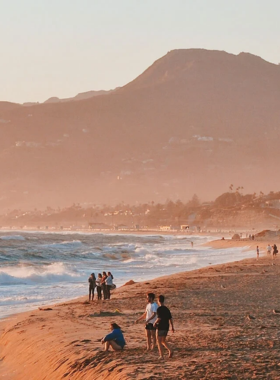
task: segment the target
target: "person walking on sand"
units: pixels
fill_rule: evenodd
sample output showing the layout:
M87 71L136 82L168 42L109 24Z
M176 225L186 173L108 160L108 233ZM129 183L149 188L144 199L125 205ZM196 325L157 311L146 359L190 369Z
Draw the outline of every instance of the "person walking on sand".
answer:
M257 256L257 261L259 258L259 247L257 246L256 250Z
M136 323L141 320L145 319L146 321L146 326L145 326L147 345L147 351L151 350L155 347L156 343L156 330L154 326L154 324L156 320L156 314L158 306L154 301L155 297L155 293L148 293L147 296L147 304L145 312L134 322Z
M96 286L96 280L95 275L93 272L88 279L89 287L89 302L94 299L94 290Z
M120 326L115 323L111 323L110 328L111 326L111 333L107 334L101 341L101 343L106 345L104 347L105 351L108 351L111 346L114 351L122 350L123 349L126 343L122 332Z
M270 255L272 250L272 248L270 244L268 244L267 249L267 255Z
M157 310L157 318L154 324L154 327L156 327L156 335L159 353L159 358L162 359L163 357L163 346L168 350L170 359L173 355L173 351L169 345L166 341L169 329L169 325L170 325L173 333L175 332L173 322L172 316L170 311L164 304L165 297L161 294L158 298L158 302L159 306Z
M103 274L99 273L97 278L96 280L96 284L97 292L98 300L101 300L102 298L102 291L101 287L102 275Z

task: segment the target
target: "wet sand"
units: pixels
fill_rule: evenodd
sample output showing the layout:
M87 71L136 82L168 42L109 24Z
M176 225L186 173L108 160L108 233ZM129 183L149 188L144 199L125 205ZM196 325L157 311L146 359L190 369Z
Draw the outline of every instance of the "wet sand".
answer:
M92 379L246 379L277 379L280 375L280 344L279 340L280 320L280 260L263 255L258 261L254 258L159 278L154 280L122 287L113 292L111 300L88 303L86 297L50 307L51 310L39 310L20 314L0 323L0 369L1 379L25 380ZM169 333L168 340L174 349L174 358L168 359L166 351L164 361L159 361L157 349L146 353L144 330L144 323L134 324L135 320L143 313L146 303L145 293L149 291L166 295L166 304L172 311L176 333ZM104 352L99 340L107 333L111 322L117 322L123 329L127 344L122 352Z

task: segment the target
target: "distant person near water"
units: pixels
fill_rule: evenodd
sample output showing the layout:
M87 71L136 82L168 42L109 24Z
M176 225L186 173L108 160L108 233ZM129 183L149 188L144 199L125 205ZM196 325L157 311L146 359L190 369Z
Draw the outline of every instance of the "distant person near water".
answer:
M159 306L157 310L157 318L154 324L154 327L156 327L157 331L156 335L159 353L159 358L162 359L163 357L163 346L168 350L170 359L173 355L173 352L170 346L167 344L166 339L169 329L169 325L170 325L173 333L175 332L171 313L170 311L164 304L165 297L161 294L158 298L158 302Z
M259 257L259 247L257 245L256 251L257 255L257 260Z
M147 351L152 349L155 347L156 343L156 330L154 326L154 324L157 318L156 319L156 314L158 306L154 301L155 297L155 293L148 293L147 296L147 304L145 312L134 322L136 323L141 320L146 319L146 324L145 329L146 333L147 345Z
M114 351L122 350L123 349L126 343L122 332L120 326L115 323L111 323L110 327L112 332L106 335L101 341L102 344L105 344L104 349L105 347L105 351L108 351L111 346Z
M270 244L268 244L267 249L267 254L270 255L271 254L272 248Z
M88 279L89 287L89 301L93 300L94 298L94 290L96 286L96 280L95 275L93 272Z
M273 258L276 257L276 256L278 252L278 250L276 244L274 244L273 247Z
M191 246L192 248L194 244L192 240L191 242Z

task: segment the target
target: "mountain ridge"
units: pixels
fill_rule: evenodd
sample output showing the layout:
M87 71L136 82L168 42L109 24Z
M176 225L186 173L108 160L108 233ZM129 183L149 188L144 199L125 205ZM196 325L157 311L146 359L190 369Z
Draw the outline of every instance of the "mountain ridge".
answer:
M0 186L0 207L36 207L68 205L74 202L118 203L123 200L127 202L162 201L167 198L187 200L196 192L202 199L209 199L226 190L231 183L235 183L250 191L263 191L276 190L280 183L276 176L280 154L278 149L280 133L280 71L278 66L267 62L258 57L244 54L237 56L223 52L189 49L170 53L158 60L133 81L106 96L97 96L75 102L44 103L28 107L16 106L0 109L0 119L10 122L1 124L0 135L0 169L3 177Z

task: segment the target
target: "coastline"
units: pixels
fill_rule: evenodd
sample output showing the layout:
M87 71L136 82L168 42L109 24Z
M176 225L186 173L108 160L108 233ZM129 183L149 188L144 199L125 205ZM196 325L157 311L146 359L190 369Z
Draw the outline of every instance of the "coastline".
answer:
M224 239L214 240L206 243L203 245L214 249L242 248L243 246L244 250L249 250L256 251L256 247L258 246L260 250L260 252L266 253L266 248L269 243L272 246L276 242L278 246L279 244L279 239L275 239L271 238L273 239L252 240L246 239L235 240L229 239Z
M219 264L196 270L157 278L152 280L121 287L115 291L110 301L95 301L89 305L86 296L74 300L51 306L49 310L37 310L16 315L0 323L0 369L3 379L15 380L36 379L111 379L167 379L184 378L197 379L252 378L256 376L274 379L278 376L280 359L278 337L280 322L280 316L273 314L273 309L280 309L280 303L277 296L280 285L280 263L277 257L273 263L271 258L264 255L258 260L252 258L225 264ZM174 357L159 363L157 350L149 353L145 351L144 325L140 324L135 325L134 321L145 310L145 294L149 291L164 295L173 315L175 327L174 336L170 333L168 339L174 350ZM114 321L122 327L128 345L122 353L111 352L104 354L99 340L108 332L109 324Z
M106 263L108 270L113 270L117 287L132 279L136 281L147 281L159 276L197 269L212 265L224 263L245 258L252 257L253 253L241 250L228 249L222 252L204 247L203 244L214 237L195 235L191 238L184 236L170 236L153 235L151 245L148 238L142 242L142 237L135 237L135 235L126 234L124 239L121 235L117 237L117 250L113 248L109 250L105 247L104 258L114 260ZM10 303L6 302L6 307L0 307L0 320L14 314L32 310L42 306L57 303L68 302L72 299L83 296L87 291L87 266L82 267L82 260L79 268L75 263L74 269L84 273L76 280L76 272L65 266L63 260L61 266L47 267L47 276L54 275L54 281L45 278L45 273L41 276L40 268L30 273L28 266L26 274L21 272L19 278L11 278L10 281L22 281L21 276L27 281L27 287L23 288L4 286L1 299L10 300ZM94 240L86 240L85 236L66 237L60 236L55 240L51 236L50 240L43 241L43 247L51 248L52 254L52 244L55 244L55 260L61 261L60 257L65 257L64 249L71 251L77 249L82 258L85 250L88 254L86 258L92 260L91 251L86 247L94 245L98 247L103 247L94 239L104 239L105 237L92 236ZM31 251L30 257L33 261L33 237L21 234L23 236L15 236L16 240L26 239ZM62 275L70 279L73 285L56 284L57 276L59 282ZM91 261L95 270L99 269L103 262L96 263ZM151 252L152 256L146 261L145 256ZM15 242L20 249L21 241ZM41 239L43 235L37 235L36 239ZM48 258L48 252L41 256ZM194 248L191 247L191 241L194 241ZM130 258L132 263L128 260L128 265L125 260ZM7 280L4 275L3 284ZM21 301L15 303L14 298ZM135 262L137 268L132 268ZM119 261L114 259L121 257ZM158 247L154 243L159 243ZM35 246L35 254L37 249ZM140 268L147 268L146 270Z

